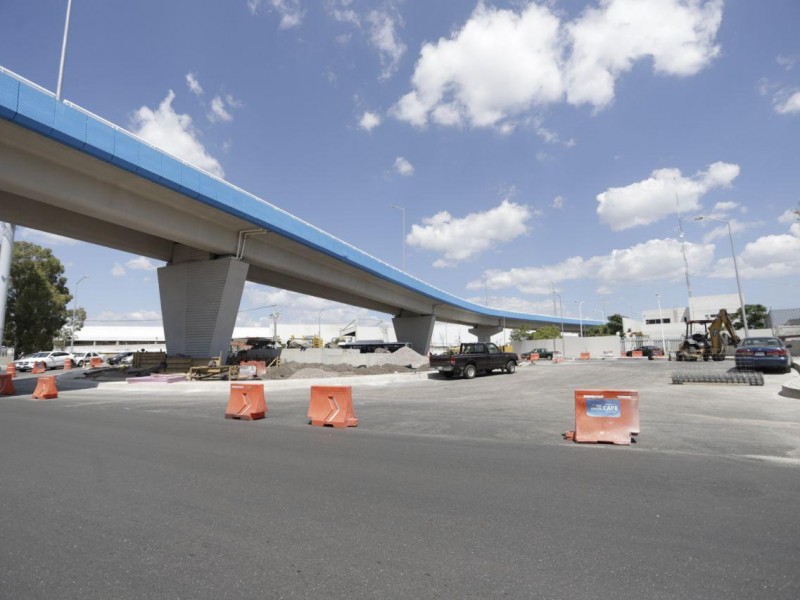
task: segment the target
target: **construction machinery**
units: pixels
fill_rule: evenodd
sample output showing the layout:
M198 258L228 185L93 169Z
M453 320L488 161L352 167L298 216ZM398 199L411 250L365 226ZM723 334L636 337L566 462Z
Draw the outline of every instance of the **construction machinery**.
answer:
M707 360L722 361L725 357L725 352L727 344L738 345L740 340L734 329L726 310L721 308L715 319L691 320L686 320L686 333L680 347L676 353L676 361L690 361ZM702 334L699 330L702 325Z

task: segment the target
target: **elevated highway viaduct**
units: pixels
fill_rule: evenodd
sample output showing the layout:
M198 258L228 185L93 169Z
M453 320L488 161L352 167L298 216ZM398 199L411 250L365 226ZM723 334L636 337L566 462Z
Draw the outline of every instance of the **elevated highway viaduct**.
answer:
M58 102L50 92L0 68L0 220L164 261L168 264L157 271L168 353L211 357L227 350L246 280L391 314L398 340L409 341L418 352L427 353L435 320L468 325L481 340L507 327L561 325L560 317L493 310L464 300L407 274L271 204L194 167L69 102ZM575 319L563 319L564 330L577 331L581 323ZM583 325L599 324L584 318Z

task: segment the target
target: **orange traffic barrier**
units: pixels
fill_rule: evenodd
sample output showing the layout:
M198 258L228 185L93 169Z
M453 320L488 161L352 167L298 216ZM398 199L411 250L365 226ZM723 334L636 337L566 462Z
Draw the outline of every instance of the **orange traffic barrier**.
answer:
M266 374L266 361L241 361L239 366L254 366L256 369L256 376L260 377Z
M634 350L631 352L631 356L634 357L640 358L643 357L643 352L640 350Z
M102 362L103 362L102 358L98 357L94 357L90 358L90 367L93 368L98 368L102 366Z
M580 360L589 360L590 358L590 353L588 352L581 352L580 355Z
M15 388L13 384L13 376L7 373L0 375L0 395L11 395L15 394Z
M308 415L310 425L321 426L327 426L339 428L357 426L358 420L355 416L352 403L352 388L348 386L312 386Z
M610 390L575 390L575 431L566 433L565 437L581 443L597 443L601 442L625 445L630 445L634 438L640 431L639 410L639 395L637 391Z
M6 373L12 378L16 376L17 368L16 370L16 365L13 363L9 363L6 368Z
M225 419L256 420L265 418L267 410L264 394L264 385L253 383L232 383L230 386L230 393L229 402L225 414Z
M44 376L38 378L36 387L33 393L33 399L50 399L57 398L58 394L56 384L56 376Z
M35 361L31 371L32 374L40 374L45 372L46 370L46 366L44 362L37 361L36 363Z
M72 362L73 361L69 358L66 358L64 364L64 370L71 370L73 365Z
M538 353L531 353L530 356L530 361L538 361L540 357Z

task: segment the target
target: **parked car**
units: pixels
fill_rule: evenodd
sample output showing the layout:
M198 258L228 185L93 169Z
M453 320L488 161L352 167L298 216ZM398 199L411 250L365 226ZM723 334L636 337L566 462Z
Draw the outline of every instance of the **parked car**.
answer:
M106 362L110 365L127 364L132 363L132 359L134 352L130 351L126 351L115 355L108 358Z
M536 348L528 352L520 355L523 360L530 360L530 356L533 354L538 354L539 359L547 360L551 360L553 357L553 351L549 350L545 348Z
M41 351L26 356L14 362L15 366L18 371L29 371L33 369L35 363L40 362L44 363L46 369L64 368L65 359L73 357L70 353L62 351Z
M626 354L627 357L631 357L634 350L642 352L642 357L645 357L649 359L653 357L659 357L664 356L664 352L661 348L657 346L647 345L642 345L644 346L627 351Z
M82 352L73 354L72 362L74 366L81 367L90 364L91 358L100 358L104 362L106 361L106 357L103 354L91 351L93 352Z
M785 373L790 373L792 366L792 357L789 350L792 346L775 337L754 337L744 339L735 352L735 363L737 369L748 370L778 370Z

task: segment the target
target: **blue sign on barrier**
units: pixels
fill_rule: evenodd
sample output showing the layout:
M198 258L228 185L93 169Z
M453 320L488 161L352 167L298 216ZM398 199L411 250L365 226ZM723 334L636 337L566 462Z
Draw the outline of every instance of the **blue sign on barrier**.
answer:
M620 400L618 399L592 398L586 397L586 415L592 417L617 418L621 417Z

